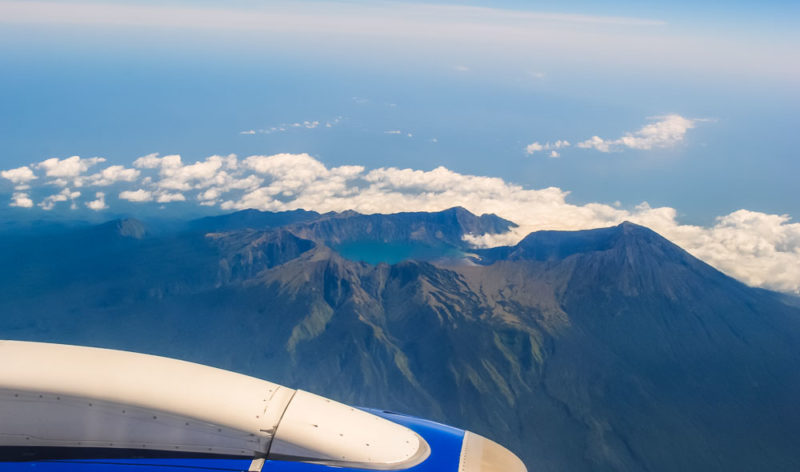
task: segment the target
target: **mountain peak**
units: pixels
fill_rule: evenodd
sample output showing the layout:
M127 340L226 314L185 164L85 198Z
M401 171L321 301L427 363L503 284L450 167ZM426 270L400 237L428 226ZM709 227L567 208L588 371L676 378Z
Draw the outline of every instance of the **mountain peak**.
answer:
M626 220L616 226L617 227L627 231L634 231L638 229L641 229L648 230L650 229L646 227L632 222L627 220Z
M136 239L142 239L147 236L149 232L146 224L139 220L134 218L122 218L109 221L88 230L94 233L101 237L118 237Z
M564 231L544 230L531 233L514 246L494 248L480 252L485 262L490 263L497 260L522 260L553 261L562 260L574 255L613 251L620 251L630 256L635 252L652 257L662 257L676 261L684 261L695 258L650 228L626 221L617 226L579 231Z
M654 236L667 240L651 229L645 226L634 223L626 220L614 227L612 227L616 229L622 233L627 235L642 236Z
M116 228L120 236L133 238L136 239L142 239L148 232L146 225L139 220L132 218L127 218L116 221Z

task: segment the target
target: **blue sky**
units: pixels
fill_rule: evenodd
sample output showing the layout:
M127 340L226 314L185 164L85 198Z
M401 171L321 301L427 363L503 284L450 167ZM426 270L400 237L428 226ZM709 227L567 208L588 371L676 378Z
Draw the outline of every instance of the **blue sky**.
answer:
M197 195L212 184L195 181L173 202L156 202L165 167L135 168L134 160L158 152L160 156L181 154L183 165L234 153L242 160L250 155L303 154L330 170L341 166L363 166L365 175L373 169L410 169L428 183L401 184L404 192L431 192L429 173L440 167L461 176L499 179L511 186L533 191L554 188L563 193L563 203L592 214L571 219L553 217L538 224L531 215L509 211L527 229L588 227L625 218L650 218L640 210L644 201L650 207L674 210L665 232L676 238L691 224L712 232L725 217L743 209L765 217L787 215L778 220L758 220L740 231L780 234L767 242L777 256L773 264L786 264L783 256L800 257L800 231L791 218L800 215L796 135L800 124L800 35L798 5L789 2L0 2L0 167L6 171L26 166L38 177L33 181L0 180L0 194L13 205L14 195L26 194L25 204L6 208L0 215L94 215L97 219L120 213L202 213L244 207L244 194L256 187L223 196L204 206ZM88 175L109 166L139 169L137 179L102 186L75 181L58 181L39 163L51 158L99 157L106 159L80 171ZM284 195L273 201L246 200L261 209L284 209L308 201ZM464 203L456 196L441 192L435 202L418 203L422 209ZM141 190L153 196L142 203L120 198L121 192ZM405 207L375 206L376 212L409 209ZM44 200L61 192L80 196ZM345 191L363 191L369 179ZM87 206L103 192L103 205ZM773 221L777 229L765 231L763 221ZM342 207L359 202L337 199ZM601 145L588 143L596 135Z

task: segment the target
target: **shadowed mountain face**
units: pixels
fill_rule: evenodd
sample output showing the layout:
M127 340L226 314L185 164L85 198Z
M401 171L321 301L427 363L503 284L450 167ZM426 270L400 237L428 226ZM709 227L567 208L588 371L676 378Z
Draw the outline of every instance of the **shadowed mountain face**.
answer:
M129 349L177 357L244 372L360 405L386 408L428 417L476 431L506 444L523 458L531 471L800 470L800 369L800 309L777 294L748 287L714 270L648 229L630 224L590 231L533 233L515 246L478 251L463 247L463 235L506 231L512 223L487 215L479 217L457 208L446 212L390 215L327 214L237 214L190 224L185 231L155 236L133 219L39 236L7 235L0 241L0 261L7 269L0 280L0 337L42 340ZM355 244L418 244L445 252L455 249L479 254L480 264L440 264L432 258L373 265L342 257L334 248Z

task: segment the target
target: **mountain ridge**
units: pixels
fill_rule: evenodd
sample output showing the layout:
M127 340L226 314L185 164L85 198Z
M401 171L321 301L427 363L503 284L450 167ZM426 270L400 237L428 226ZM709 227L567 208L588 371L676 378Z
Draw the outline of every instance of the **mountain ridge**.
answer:
M637 471L758 469L796 470L800 465L795 446L800 440L799 373L800 310L766 291L750 288L703 263L651 230L629 223L598 230L532 233L515 246L475 251L480 262L455 264L419 259L373 264L341 256L334 244L373 225L370 238L406 243L412 239L442 249L458 243L468 228L501 229L505 223L453 212L442 214L390 216L320 215L322 227L316 219L263 229L225 227L225 231L187 230L144 233L141 239L121 236L118 222L80 233L106 235L84 240L73 231L0 248L0 263L21 269L4 277L0 286L0 334L5 337L105 346L172 356L232 369L351 403L402 411L465 427L509 445L534 470L614 470ZM397 227L410 219L420 233Z

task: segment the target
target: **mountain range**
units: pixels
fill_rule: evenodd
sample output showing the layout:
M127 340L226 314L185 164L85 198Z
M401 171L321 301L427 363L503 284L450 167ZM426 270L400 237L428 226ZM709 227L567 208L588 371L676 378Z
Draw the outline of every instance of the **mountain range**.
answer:
M800 470L800 306L796 298L746 286L712 268L649 229L628 222L611 228L572 232L542 231L531 234L514 246L475 250L463 242L466 234L504 233L516 225L493 215L476 216L459 207L440 212L364 215L352 212L322 214L306 211L268 213L251 210L175 224L164 230L130 218L97 225L68 225L43 232L23 230L0 233L0 338L61 342L141 351L215 365L364 406L384 408L434 419L484 434L512 448L533 471L659 471Z

